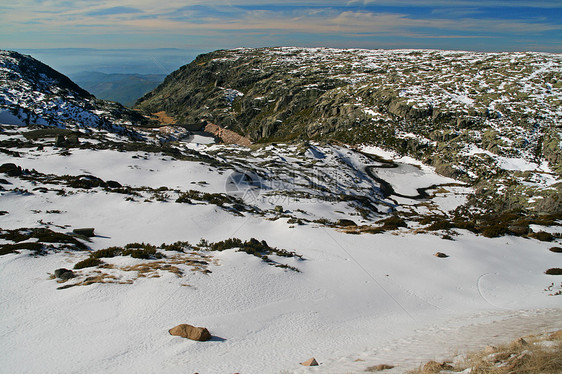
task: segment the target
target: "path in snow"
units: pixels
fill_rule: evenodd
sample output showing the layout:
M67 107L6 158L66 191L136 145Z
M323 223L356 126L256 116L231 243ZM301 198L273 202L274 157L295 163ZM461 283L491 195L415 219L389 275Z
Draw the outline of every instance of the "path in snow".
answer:
M503 312L487 312L455 319L446 322L441 325L418 330L412 336L389 342L384 345L360 353L356 355L336 359L317 368L312 372L337 374L364 371L367 367L379 364L387 364L394 365L395 369L384 371L389 374L403 373L416 368L430 360L442 361L454 359L457 355L480 350L489 345L498 345L508 343L523 336L562 329L562 309L539 309ZM311 371L301 369L297 372L304 372Z

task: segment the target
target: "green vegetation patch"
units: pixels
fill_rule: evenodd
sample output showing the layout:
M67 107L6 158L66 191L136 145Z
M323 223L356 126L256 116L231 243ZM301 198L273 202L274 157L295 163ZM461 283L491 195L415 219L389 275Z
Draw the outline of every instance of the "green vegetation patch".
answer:
M74 133L73 131L65 129L57 128L53 127L51 128L47 128L34 130L26 132L22 134L26 139L31 140L35 140L43 138L54 138L61 135L66 136Z
M44 254L50 250L86 250L87 246L71 235L53 231L47 228L21 228L13 230L4 230L0 231L0 238L9 241L14 242L0 245L0 255L16 252L19 250L30 250L38 254Z
M265 240L260 241L254 238L247 241L243 241L237 238L230 238L223 241L208 244L208 249L211 251L222 251L235 248L240 252L244 252L251 255L261 258L264 262L277 267L289 269L295 271L300 272L297 268L284 264L277 263L268 257L270 255L277 255L277 256L290 258L295 257L302 260L302 255L300 255L295 252L269 246Z

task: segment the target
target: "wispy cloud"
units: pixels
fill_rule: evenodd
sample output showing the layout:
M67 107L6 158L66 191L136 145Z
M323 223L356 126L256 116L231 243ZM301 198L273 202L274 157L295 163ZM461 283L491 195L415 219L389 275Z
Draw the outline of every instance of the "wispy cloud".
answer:
M114 15L133 14L144 13L143 11L137 8L130 7L126 6L114 6L116 7L104 8L100 9L86 12L85 15L88 16L109 16Z
M314 0L302 1L288 0L282 3L267 0L258 2L247 0L116 0L112 1L68 0L20 0L3 6L0 16L0 44L22 43L27 47L42 46L47 41L50 45L61 47L70 44L90 46L119 47L132 44L149 48L157 46L179 47L194 43L207 45L209 49L250 45L283 45L309 44L363 46L370 36L372 47L394 45L402 47L410 42L411 47L419 46L420 39L458 40L457 44L451 42L451 46L470 50L469 40L481 40L478 48L501 49L503 45L518 46L524 50L533 45L552 45L552 51L561 52L560 44L555 41L562 39L562 25L558 15L562 10L560 1L539 0L535 2L518 0L492 2L481 0L353 0L346 2L331 0L324 1ZM504 44L491 44L490 39L501 39Z

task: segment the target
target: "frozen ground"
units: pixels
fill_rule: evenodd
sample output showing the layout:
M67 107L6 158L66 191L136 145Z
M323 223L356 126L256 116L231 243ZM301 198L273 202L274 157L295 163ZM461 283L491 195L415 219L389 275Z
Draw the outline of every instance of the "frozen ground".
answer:
M5 230L26 227L47 227L64 233L79 227L95 227L97 236L88 245L94 250L135 242L158 244L181 240L196 244L202 237L213 242L233 237L266 240L270 245L299 253L304 260L289 258L284 261L301 272L272 267L253 256L233 250L205 253L215 260L208 266L212 273L187 272L183 278L162 270L157 278L139 278L132 284L96 284L57 289L60 285L48 275L58 268L70 268L89 253L74 251L32 257L28 251L0 256L0 370L4 373L213 373L360 372L377 363L397 364L394 374L418 365L421 361L452 355L457 347L475 347L525 334L562 327L562 296L550 296L544 289L558 278L544 274L545 270L559 264L561 255L547 250L554 244L510 236L488 239L459 229L455 240L443 240L439 236L402 231L392 233L351 235L318 224L288 225L286 218L271 220L255 214L234 215L212 204L181 204L170 201L126 200L126 196L97 189L73 192L63 196L51 191L28 194L21 191L34 189L32 182L5 176L10 183L0 195L0 210L10 212L0 217L0 227ZM78 175L87 174L133 186L192 188L212 192L223 192L229 174L197 162L173 160L163 155L97 150L72 150L72 156L62 156L47 146L42 154L31 148L18 158L0 153L0 164L10 162L45 173ZM215 337L211 342L199 343L168 335L168 329L182 322L207 327ZM324 201L299 201L299 208L312 214L343 218L354 210ZM330 162L350 154L343 149L313 148L312 158ZM300 162L270 149L272 160L289 164ZM411 185L441 180L423 167L424 177ZM322 364L316 368L305 368L298 364L313 356ZM387 176L397 184L408 183L405 174ZM354 166L363 159L350 156L345 161ZM434 257L436 251L448 254L449 258ZM358 181L362 188L370 188L366 180ZM267 204L257 203L264 210Z

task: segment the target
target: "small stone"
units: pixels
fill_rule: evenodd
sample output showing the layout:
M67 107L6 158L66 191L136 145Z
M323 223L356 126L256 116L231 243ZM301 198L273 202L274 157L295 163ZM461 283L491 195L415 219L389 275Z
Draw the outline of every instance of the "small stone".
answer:
M319 365L315 358L313 357L308 360L300 364L303 366L319 366Z
M445 258L450 257L446 254L441 252L437 252L433 255L436 257L441 258Z

